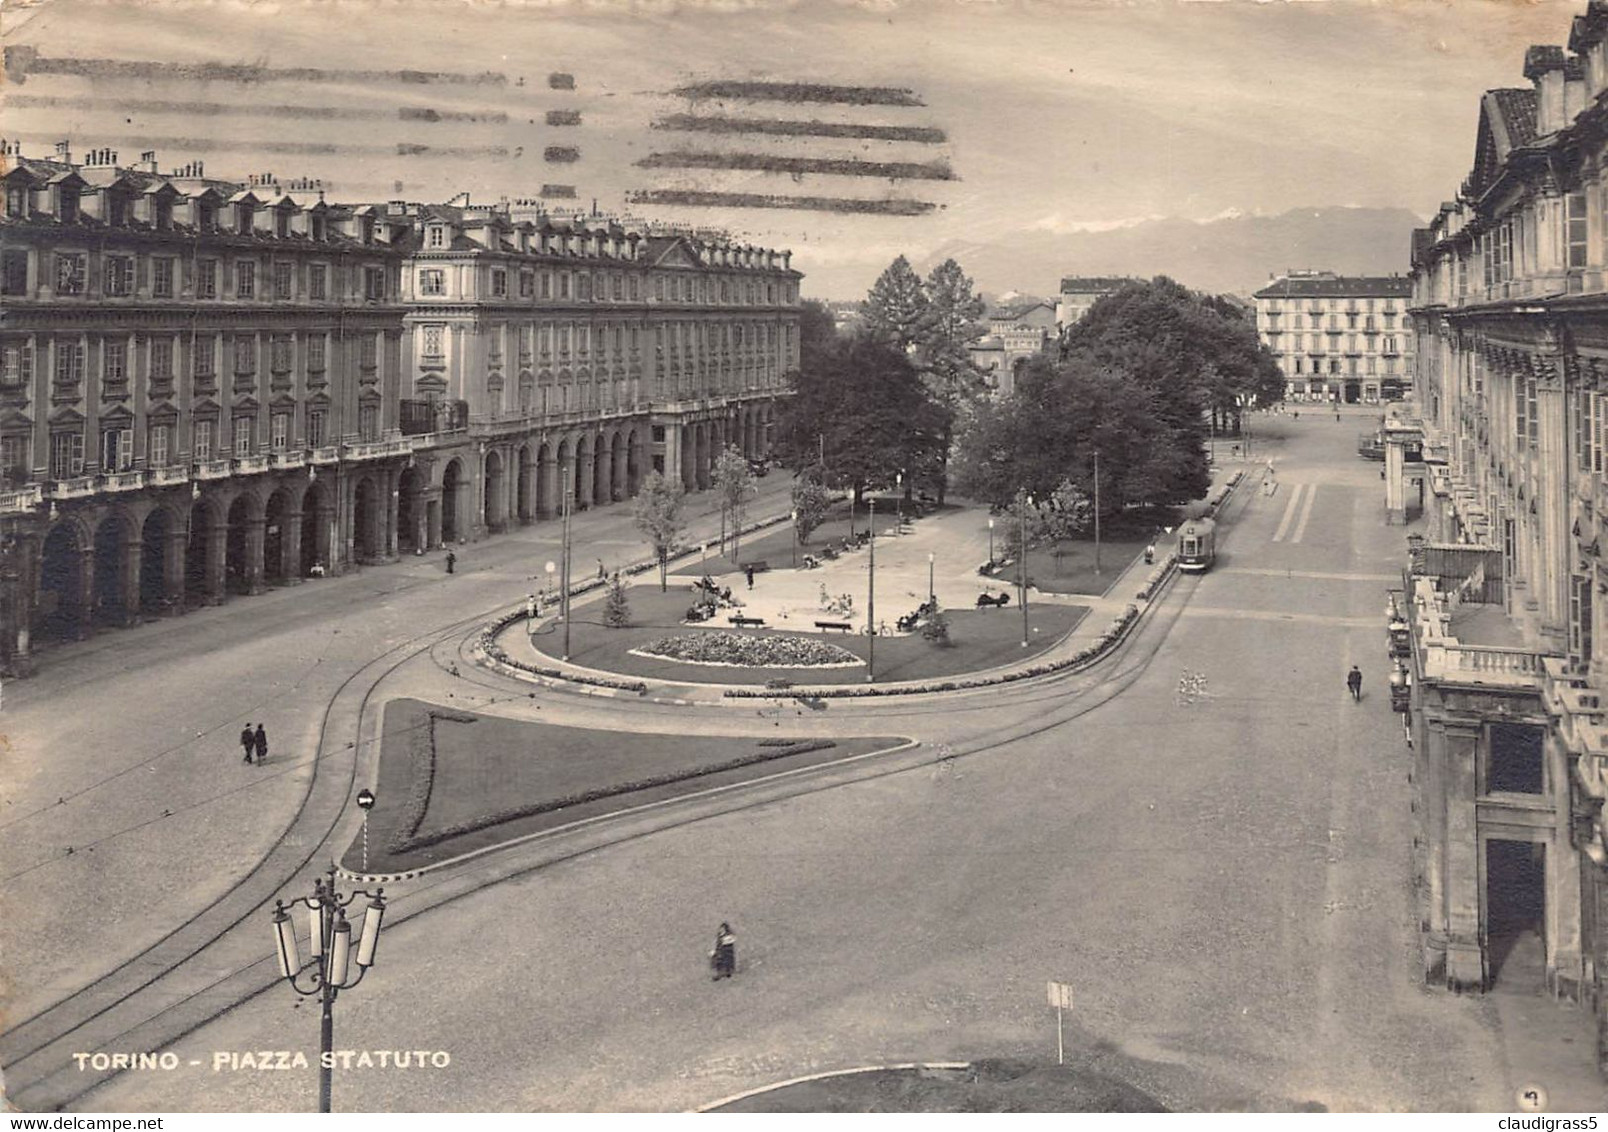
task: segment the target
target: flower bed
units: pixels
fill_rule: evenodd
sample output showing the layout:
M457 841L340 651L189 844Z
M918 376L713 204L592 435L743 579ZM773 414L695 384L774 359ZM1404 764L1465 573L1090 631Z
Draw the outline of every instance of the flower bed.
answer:
M860 659L846 649L809 637L786 635L769 635L759 636L723 631L706 631L656 639L630 651L633 655L674 660L690 664L736 667L844 667L860 665Z
M525 617L525 611L521 607L508 612L485 626L480 634L479 646L484 655L493 662L539 676L562 679L574 683L647 694L647 684L639 680L618 680L579 673L567 672L554 668L527 663L510 657L497 641L498 634L508 625Z
M895 686L833 686L792 689L797 698L872 697L950 691L985 687L1062 672L1080 667L1097 659L1120 642L1139 615L1139 608L1131 603L1092 644L1069 657L1012 671L979 677L951 679ZM730 688L722 695L729 698L765 698L776 694L762 689Z

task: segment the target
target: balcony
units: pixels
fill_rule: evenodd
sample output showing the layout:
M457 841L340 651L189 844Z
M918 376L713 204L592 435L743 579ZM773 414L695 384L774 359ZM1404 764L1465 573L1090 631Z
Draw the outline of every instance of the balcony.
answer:
M173 465L151 468L146 471L146 481L149 486L165 486L184 483L189 481L190 475L189 469L182 465Z
M0 515L24 513L43 504L44 498L43 488L38 483L19 488L0 491Z
M192 477L197 480L214 480L228 478L232 473L231 462L228 458L198 461L193 465Z
M409 455L412 450L411 441L404 436L380 441L360 442L346 445L344 451L345 460L357 462Z
M269 458L271 467L277 470L300 468L306 465L307 461L306 453L302 450L290 451L281 450L270 453Z
M1414 577L1415 640L1418 648L1420 672L1425 681L1474 688L1540 693L1548 654L1523 644L1518 628L1507 619L1500 606L1477 603L1478 590L1483 583L1483 572L1477 571L1450 593L1437 591L1435 578ZM1502 643L1471 643L1479 638Z
M57 480L47 485L44 491L45 498L55 501L84 498L97 493L97 476L89 475L81 475L73 478Z
M259 474L269 470L269 457L265 454L237 457L233 461L233 471L238 474Z
M140 471L125 471L114 473L108 473L103 476L103 490L111 492L124 492L138 490L145 486L145 474Z
M341 456L341 449L339 445L328 445L313 448L310 453L308 462L313 465L334 465L339 463Z

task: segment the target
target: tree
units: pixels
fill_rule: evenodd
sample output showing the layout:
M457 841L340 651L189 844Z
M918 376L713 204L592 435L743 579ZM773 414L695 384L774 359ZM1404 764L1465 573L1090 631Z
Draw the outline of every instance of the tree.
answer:
M604 619L606 625L612 628L622 628L630 625L630 613L626 589L621 575L617 573L611 578L605 598Z
M935 604L921 626L921 635L928 641L941 647L949 647L952 643L950 637L950 623L946 614Z
M818 462L820 449L826 453L825 486L851 489L858 501L867 485L891 483L902 470L911 478L931 475L940 465L943 428L939 410L932 403L909 356L886 341L864 334L840 338L811 368L797 374L793 395L784 401L776 428L777 445L785 465L800 473Z
M900 255L884 271L872 287L863 306L864 322L868 333L902 352L907 352L920 341L928 314L927 296L922 281L904 256Z
M986 388L981 370L974 364L968 346L984 335L984 301L974 293L972 281L952 257L932 269L925 284L926 316L921 324L917 345L918 360L932 398L945 412L943 459L937 482L940 503L946 498L947 468L955 422L963 407L981 395Z
M795 516L794 522L798 540L802 544L808 544L810 534L819 526L824 519L830 506L831 496L818 477L806 474L796 481L792 490L792 504Z
M679 479L666 477L656 469L645 476L633 501L633 517L635 524L652 548L660 567L662 593L667 590L667 561L685 527L682 509L685 491Z
M754 486L754 477L747 460L735 446L728 445L714 461L711 471L711 483L721 504L723 532L727 513L731 515L734 544L733 558L740 558L741 516L744 502Z

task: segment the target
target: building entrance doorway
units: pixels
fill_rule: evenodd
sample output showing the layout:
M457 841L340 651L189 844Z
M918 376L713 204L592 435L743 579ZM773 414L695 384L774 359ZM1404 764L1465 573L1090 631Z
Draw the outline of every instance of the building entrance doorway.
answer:
M1493 839L1486 841L1486 879L1485 924L1489 978L1492 986L1501 985L1504 989L1539 993L1545 989L1545 844Z

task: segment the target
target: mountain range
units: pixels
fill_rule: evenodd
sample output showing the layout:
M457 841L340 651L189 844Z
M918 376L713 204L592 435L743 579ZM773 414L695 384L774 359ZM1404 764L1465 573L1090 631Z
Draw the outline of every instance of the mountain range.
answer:
M1405 274L1409 269L1409 233L1426 222L1409 210L1330 206L1294 209L1277 215L1231 214L1205 221L1171 218L1147 219L1102 230L1056 231L1041 227L1017 230L985 242L951 240L914 267L923 273L949 257L956 259L981 291L1057 292L1062 276L1167 275L1191 289L1248 296L1285 270L1311 268L1370 275Z

